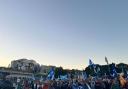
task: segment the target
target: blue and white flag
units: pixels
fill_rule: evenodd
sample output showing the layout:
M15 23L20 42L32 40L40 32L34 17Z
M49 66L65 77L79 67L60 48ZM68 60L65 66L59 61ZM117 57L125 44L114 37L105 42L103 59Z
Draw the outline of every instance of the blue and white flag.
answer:
M117 76L117 72L116 69L115 64L112 64L112 76L115 77Z
M49 80L53 80L54 79L55 71L54 73L54 68L51 68L51 69L47 77Z
M93 60L89 59L89 66L92 67L93 67L95 73L97 73L96 70L96 65L91 61Z
M89 59L89 66L93 66L91 67L96 68L96 65L91 61L93 60Z
M66 75L60 75L60 79L63 80L67 80L68 78L68 76Z
M117 73L115 69L113 69L112 74L113 78L114 77L118 74Z
M95 65L94 64L90 58L89 60L89 66Z

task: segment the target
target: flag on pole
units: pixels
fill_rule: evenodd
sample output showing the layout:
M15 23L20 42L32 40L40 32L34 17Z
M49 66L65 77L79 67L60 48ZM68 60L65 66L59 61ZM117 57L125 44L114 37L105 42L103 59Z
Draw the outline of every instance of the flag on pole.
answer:
M49 80L53 80L54 79L55 71L54 73L54 68L51 68L51 69L47 77Z
M96 65L91 61L93 60L89 59L89 66L93 66L91 67L96 68Z
M93 63L91 59L89 59L89 66L91 67L92 66L94 70L95 74L96 72L96 65Z
M107 57L105 55L105 61L107 64L108 65L109 64L108 61Z
M116 69L113 69L112 71L112 75L114 78L117 74Z
M95 65L94 64L90 58L89 60L89 66Z
M112 76L115 77L117 76L117 72L116 69L115 64L112 64Z

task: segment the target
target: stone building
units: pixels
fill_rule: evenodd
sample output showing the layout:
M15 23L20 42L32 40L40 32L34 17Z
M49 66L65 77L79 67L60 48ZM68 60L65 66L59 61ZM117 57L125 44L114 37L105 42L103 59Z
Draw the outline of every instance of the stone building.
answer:
M14 70L19 70L24 71L33 72L35 69L36 68L41 66L37 63L36 62L36 61L23 58L24 59L21 59L15 60L11 62L11 68Z

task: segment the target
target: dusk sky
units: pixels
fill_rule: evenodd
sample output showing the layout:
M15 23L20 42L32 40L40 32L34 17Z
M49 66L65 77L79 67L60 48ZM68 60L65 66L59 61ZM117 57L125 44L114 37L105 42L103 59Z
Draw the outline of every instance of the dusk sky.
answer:
M39 64L50 65L61 66L67 68L84 69L88 64L89 59L92 59L93 62L97 64L105 64L105 55L110 63L114 62L117 63L123 62L128 64L128 1L116 0L93 0L95 1L87 0L0 0L0 59L1 61L0 66L7 66L13 60L24 58L32 59L36 60Z

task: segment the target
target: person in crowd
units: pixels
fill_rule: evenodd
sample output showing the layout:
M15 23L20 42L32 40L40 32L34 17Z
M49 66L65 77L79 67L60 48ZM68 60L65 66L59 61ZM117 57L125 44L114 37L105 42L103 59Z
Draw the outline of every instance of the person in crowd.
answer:
M116 78L112 80L112 84L110 89L121 89L119 83L119 82Z
M103 80L105 87L105 89L110 89L111 85L111 83L109 79L105 79Z
M95 89L104 89L104 85L101 81L100 79L98 80L96 80L95 85Z
M41 89L49 89L49 86L50 82L49 81L45 81L43 85L43 88Z
M31 89L34 89L34 83L35 82L31 81Z
M79 79L75 78L77 79L61 80L49 80L37 82L35 82L39 80L35 80L33 81L34 80L25 79L21 79L20 82L17 82L13 81L12 83L14 88L15 86L15 89L128 89L128 80L124 78L123 79L123 75L122 77L117 76L119 77L111 78L107 77L103 78L105 77L95 78L89 79L89 78L82 80L84 79ZM12 88L7 88L10 89Z
M126 80L126 83L124 87L122 88L124 89L128 89L128 80Z
M26 79L24 86L24 89L29 89L29 83Z

